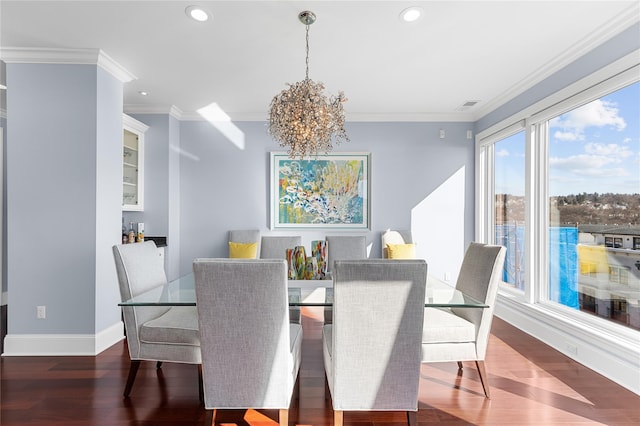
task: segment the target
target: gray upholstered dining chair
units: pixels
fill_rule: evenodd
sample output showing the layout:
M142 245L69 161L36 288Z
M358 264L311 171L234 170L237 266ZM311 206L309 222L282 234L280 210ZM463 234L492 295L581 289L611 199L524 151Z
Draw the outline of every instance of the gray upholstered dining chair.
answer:
M366 238L362 236L334 235L324 237L327 243L328 272L333 270L335 260L359 260L367 258L366 245Z
M301 359L302 329L300 324L290 323L289 317L287 283L287 264L285 260L265 259L197 259L193 262L197 306L202 350L204 398L208 425L215 419L215 409L279 409L279 425L287 425L289 408L298 376Z
M506 247L472 242L466 251L456 284L456 289L489 306L483 309L475 308L425 308L422 347L422 363L457 361L460 372L463 367L462 361L474 361L476 365L486 398L490 398L489 385L484 363L499 284L501 280L506 252Z
M387 246L387 244L399 245L414 244L411 230L386 230L381 233L381 242L382 258L389 258L389 252Z
M291 249L294 247L303 245L301 236L262 236L261 241L260 259L286 259L286 249Z
M332 275L335 260L361 260L367 258L366 245L366 240L364 236L333 235L334 236L326 236L325 239L327 242L327 272ZM324 320L325 324L331 323L333 314L332 308L324 308ZM326 289L326 301L331 303L333 296L333 289Z
M261 248L261 234L259 230L255 229L243 229L241 230L232 230L228 231L229 257L232 257L232 244L250 244L255 243L256 245L255 255L254 258L258 258L260 256Z
M158 369L165 362L197 364L200 381L200 394L202 398L201 357L196 308L185 306L166 307L158 306L123 306L122 311L125 325L127 344L131 361L128 377L124 392L125 397L129 396L140 365L143 360L156 361ZM140 243L112 246L121 298L124 301L142 293L167 283L163 262L153 240Z
M334 272L334 324L325 324L323 328L323 353L326 376L334 411L334 425L342 425L344 411L406 411L409 424L417 424L417 413L421 342L427 272L427 263L423 260L396 260L371 259L356 261L336 261Z
M260 259L286 259L286 250L298 246L302 245L302 240L301 236L263 236L261 239ZM300 323L301 319L300 311L300 307L290 307L290 321Z

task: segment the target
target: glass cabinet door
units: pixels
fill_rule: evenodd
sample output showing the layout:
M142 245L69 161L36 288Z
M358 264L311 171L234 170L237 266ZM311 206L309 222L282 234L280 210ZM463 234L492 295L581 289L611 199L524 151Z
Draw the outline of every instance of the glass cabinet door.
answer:
M124 118L123 141L123 181L122 179L123 190L122 209L126 211L140 211L144 210L143 196L144 192L144 132L148 127L134 119L125 115Z

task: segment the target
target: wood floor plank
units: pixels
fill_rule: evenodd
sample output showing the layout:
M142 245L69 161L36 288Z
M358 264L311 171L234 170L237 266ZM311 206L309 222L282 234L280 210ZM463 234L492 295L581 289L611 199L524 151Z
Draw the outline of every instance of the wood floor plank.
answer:
M465 363L460 376L456 363L427 364L421 367L418 425L551 425L574 426L595 425L638 426L640 417L640 397L581 365L506 323L495 318L486 363L492 399L486 399L474 363ZM142 363L130 399L121 398L130 362L126 345L122 341L95 357L4 357L0 359L0 425L7 426L45 425L49 426L202 425L206 412L198 400L197 369L191 365L164 363L162 369L156 370L155 363ZM289 425L305 426L333 425L331 401L326 395L321 339L323 314L322 308L303 309L304 336L299 399L294 399L289 414ZM345 412L344 419L345 426L385 426L406 425L406 414L401 412ZM222 412L220 419L227 425L277 426L278 410L243 410L239 412Z

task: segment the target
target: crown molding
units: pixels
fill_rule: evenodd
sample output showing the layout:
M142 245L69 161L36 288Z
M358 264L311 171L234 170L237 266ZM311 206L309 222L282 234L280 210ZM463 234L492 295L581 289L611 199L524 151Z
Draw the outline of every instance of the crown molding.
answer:
M562 54L558 56L526 77L499 96L482 105L479 109L474 112L474 121L478 120L534 86L597 47L640 21L640 2L633 4L600 28L592 33L590 37L585 38L568 49Z
M76 49L54 48L27 48L5 47L0 49L0 59L7 63L28 63L51 64L62 64L97 65L105 70L124 83L137 79L135 75L131 73L100 49Z
M123 114L123 125L125 128L129 128L142 133L146 132L149 128L149 126L124 113Z
M361 113L346 113L346 122L445 122L471 122L475 121L472 113L463 113L459 112L453 113L386 113L379 114ZM229 113L232 122L268 122L268 114L264 113ZM181 121L206 121L206 119L196 112L187 112L182 114Z
M124 104L124 112L127 114L166 114L171 116L179 120L184 120L184 112L177 107L173 105L157 105L135 104Z

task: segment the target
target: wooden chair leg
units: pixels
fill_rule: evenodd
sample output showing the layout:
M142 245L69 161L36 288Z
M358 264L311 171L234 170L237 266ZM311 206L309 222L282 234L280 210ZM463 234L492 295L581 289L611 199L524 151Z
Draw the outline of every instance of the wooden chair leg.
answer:
M476 365L486 398L490 399L490 393L488 381L488 377L485 369L484 362L485 361L476 361Z
M162 365L162 361L157 361L156 365L156 369L161 369Z
M131 360L130 367L127 380L123 394L125 398L129 396L139 368L141 361L139 360Z
M343 426L343 422L344 412L341 410L334 410L334 426Z
M324 391L325 396L325 400L329 400L330 396L331 396L330 391L330 389L328 383L328 379L325 373L325 393Z
M300 380L300 376L298 373L298 375L295 382L293 391L295 399L300 400L300 393L301 389Z
M205 414L204 425L207 426L211 426L214 424L215 414L215 410L211 409L207 409L206 411L205 409Z
M463 363L460 361L457 362L458 368L460 370L464 369L463 368Z
M198 369L199 399L200 403L204 404L204 398L203 381L202 368L202 364L198 364Z
M280 409L279 412L279 425L282 426L288 426L288 409Z
M406 412L407 416L407 421L409 426L416 426L418 425L417 418L417 411L408 411Z

